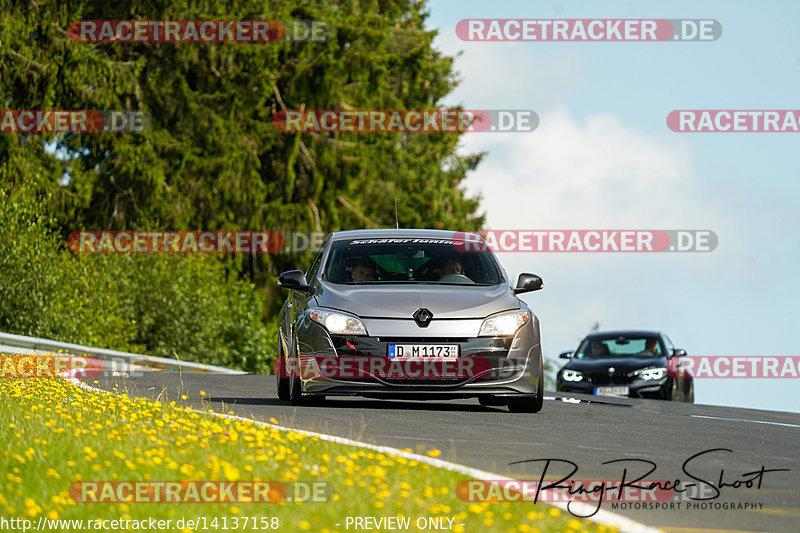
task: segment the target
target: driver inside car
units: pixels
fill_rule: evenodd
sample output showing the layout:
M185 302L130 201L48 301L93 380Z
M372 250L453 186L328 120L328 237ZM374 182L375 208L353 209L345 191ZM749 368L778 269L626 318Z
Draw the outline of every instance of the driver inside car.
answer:
M658 339L654 337L647 338L645 349L640 353L650 355L656 355L660 354Z
M458 260L450 258L443 265L441 271L441 277L454 274L461 275L463 274L461 264Z

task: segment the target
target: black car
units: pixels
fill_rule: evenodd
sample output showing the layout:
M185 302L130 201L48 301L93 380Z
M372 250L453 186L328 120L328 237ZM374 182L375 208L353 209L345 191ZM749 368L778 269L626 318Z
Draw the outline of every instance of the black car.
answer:
M685 350L674 347L668 336L662 332L625 330L593 333L584 338L575 352L564 352L559 356L570 361L557 373L557 390L562 391L596 395L662 399L694 403L693 377L680 368L679 358L687 355Z

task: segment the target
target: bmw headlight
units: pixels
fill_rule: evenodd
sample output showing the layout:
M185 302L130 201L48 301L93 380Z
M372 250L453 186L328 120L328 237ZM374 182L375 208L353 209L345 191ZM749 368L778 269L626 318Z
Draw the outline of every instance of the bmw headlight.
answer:
M490 317L484 320L480 328L478 335L479 337L490 336L510 336L515 334L518 329L529 321L530 319L527 311L513 311L498 314Z
M366 329L361 320L354 316L342 312L318 309L313 309L308 312L308 315L312 320L326 328L331 334L358 335L367 335Z
M633 373L641 379L650 381L651 380L657 380L663 378L667 372L667 368L657 367L647 368L638 370Z
M584 375L580 372L575 370L565 369L562 373L562 377L565 381L576 382L582 381L584 379Z

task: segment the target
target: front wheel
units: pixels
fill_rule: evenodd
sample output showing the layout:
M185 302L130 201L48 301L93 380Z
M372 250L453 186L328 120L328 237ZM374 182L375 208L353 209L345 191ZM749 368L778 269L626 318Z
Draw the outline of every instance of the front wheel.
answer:
M543 408L543 398L539 397L535 398L513 398L509 400L509 411L513 413L538 413Z
M524 397L520 398L511 398L508 403L509 411L513 413L537 413L541 411L543 406L544 386L544 382L543 367L541 359L539 361L539 369L537 390L537 394L535 398Z
M280 346L279 351L276 371L277 375L277 395L280 400L287 401L290 399L290 381L287 375L287 367L285 355L284 356L282 346Z
M305 399L302 392L302 387L301 383L299 362L295 365L289 365L294 367L289 372L289 399L293 405L297 405L303 403L304 399Z
M692 404L694 403L694 392L693 381L689 381L688 388L687 392L686 393L684 402Z
M503 399L495 396L483 395L478 397L479 405L486 407L500 407L504 406L507 402Z

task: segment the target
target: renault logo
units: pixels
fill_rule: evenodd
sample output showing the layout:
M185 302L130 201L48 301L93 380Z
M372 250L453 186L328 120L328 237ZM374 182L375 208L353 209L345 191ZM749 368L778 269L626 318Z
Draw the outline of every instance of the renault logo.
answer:
M418 308L412 316L416 323L420 327L427 327L433 318L433 314L429 310L425 308Z

